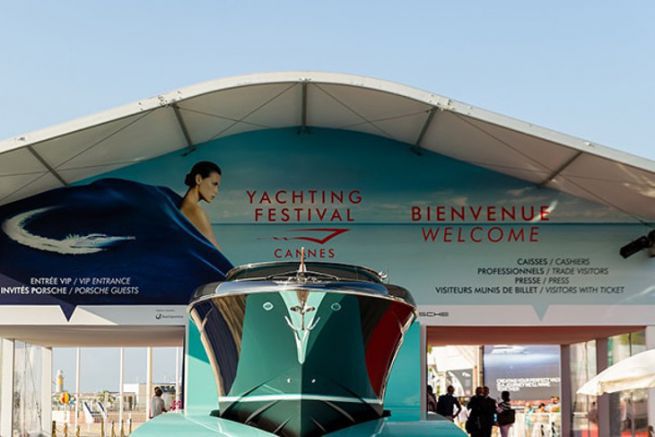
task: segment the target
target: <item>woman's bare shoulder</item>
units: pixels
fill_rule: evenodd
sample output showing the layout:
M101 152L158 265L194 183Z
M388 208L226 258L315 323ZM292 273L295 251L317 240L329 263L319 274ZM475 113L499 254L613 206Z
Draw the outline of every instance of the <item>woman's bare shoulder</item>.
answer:
M195 224L203 223L208 222L208 218L205 212L199 205L191 203L186 203L188 204L183 203L180 209L183 214L191 221Z
M185 217L210 241L218 248L220 248L214 234L208 217L204 209L197 204L192 202L183 202L179 209Z

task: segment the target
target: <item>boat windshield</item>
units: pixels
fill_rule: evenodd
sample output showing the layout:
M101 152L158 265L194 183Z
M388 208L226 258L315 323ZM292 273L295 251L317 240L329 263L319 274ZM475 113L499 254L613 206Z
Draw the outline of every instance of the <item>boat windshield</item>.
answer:
M305 265L307 272L331 277L332 279L381 283L380 275L376 272L370 269L358 266L333 263L320 263L306 262ZM277 262L275 263L264 263L238 267L230 271L226 277L226 281L250 279L270 279L286 275L291 276L295 276L299 268L299 262Z

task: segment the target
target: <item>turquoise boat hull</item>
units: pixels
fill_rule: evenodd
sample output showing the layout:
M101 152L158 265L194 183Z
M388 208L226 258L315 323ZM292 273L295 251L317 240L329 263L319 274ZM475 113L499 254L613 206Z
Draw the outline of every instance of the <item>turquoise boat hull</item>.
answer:
M207 416L188 416L170 413L162 415L142 425L130 435L134 437L238 437L271 437L276 435L251 426L229 420ZM348 427L325 435L329 437L353 437L374 436L397 437L467 437L465 433L451 422L444 420L435 421L431 420L413 421L408 422L394 421L392 417L365 422Z
M321 435L358 423L378 419L384 416L383 401L386 379L404 331L414 318L413 307L404 302L366 293L353 286L349 289L320 286L289 287L267 291L259 287L257 292L214 296L194 304L191 314L201 333L217 379L219 408L214 415L284 436L306 436Z
M198 331L190 330L201 341L207 356L202 374L211 367L215 382L203 388L194 376L194 391L202 391L202 405L218 405L217 409L200 416L197 403L187 414L165 414L147 423L134 432L135 436L260 436L275 435L291 437L384 435L389 436L466 436L453 424L445 420L416 420L417 414L404 418L402 411L385 411L383 402L389 374L405 333L415 319L415 305L410 294L403 288L383 283L377 272L361 267L328 263L285 262L250 265L232 269L224 282L204 286L197 291L189 306L189 314ZM206 392L216 390L215 402Z

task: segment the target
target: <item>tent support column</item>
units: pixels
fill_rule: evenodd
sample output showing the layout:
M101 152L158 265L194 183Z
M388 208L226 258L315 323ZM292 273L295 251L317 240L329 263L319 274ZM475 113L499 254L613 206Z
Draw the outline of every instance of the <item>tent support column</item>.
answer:
M180 375L180 353L181 351L179 347L175 347L175 395L174 400L176 409L180 407L180 392L181 388L180 381L181 380Z
M148 421L152 415L151 406L151 398L153 389L152 384L153 356L152 347L147 347L146 352L147 357L146 362L146 392L144 400L146 404L146 421Z
M565 436L571 435L572 427L572 380L571 376L570 349L570 345L560 345L560 400L561 422L561 430L560 435Z
M610 437L610 394L605 394L597 397L598 425L598 437ZM601 338L596 340L596 370L597 374L608 368L608 338Z
M427 394L426 390L427 386L427 325L420 325L420 405L421 417L423 418L427 411Z
M76 356L75 379L75 395L74 418L74 429L77 429L78 424L79 408L81 394L80 393L80 374L81 354L81 350L78 346L76 349Z
M42 362L41 393L41 430L47 434L51 430L52 414L52 364L52 347L42 347Z
M124 348L121 346L119 354L119 426L121 430L124 429L124 424L123 420L124 412Z

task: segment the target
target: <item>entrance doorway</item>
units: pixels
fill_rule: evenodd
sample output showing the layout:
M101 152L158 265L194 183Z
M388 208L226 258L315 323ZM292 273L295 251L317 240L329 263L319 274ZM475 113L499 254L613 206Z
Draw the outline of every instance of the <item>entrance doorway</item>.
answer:
M491 398L499 399L502 391L509 391L512 401L512 406L516 411L516 421L509 435L515 437L551 437L568 436L593 437L601 435L600 429L604 426L610 435L633 436L647 436L647 429L641 425L646 422L646 393L609 395L594 397L576 395L577 388L601 369L615 363L619 357L625 358L644 349L643 327L625 326L476 327L429 326L426 330L426 382L433 387L438 398L451 384L462 403L466 403L475 392L475 387L488 386ZM464 411L456 420L464 428L467 415ZM631 401L616 402L617 398ZM605 419L598 419L605 411ZM601 352L596 352L596 342ZM498 427L494 427L494 432L498 434Z

